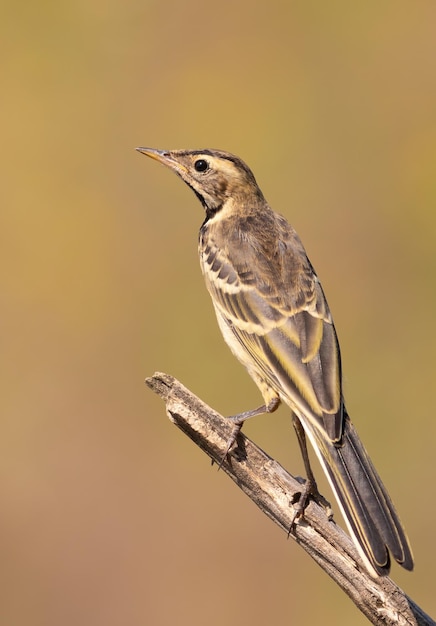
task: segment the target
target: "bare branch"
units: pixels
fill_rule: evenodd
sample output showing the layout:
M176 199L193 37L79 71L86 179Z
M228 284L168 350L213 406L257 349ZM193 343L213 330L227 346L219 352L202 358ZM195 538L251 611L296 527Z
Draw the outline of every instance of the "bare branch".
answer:
M411 625L428 626L436 623L427 615L388 577L372 578L366 571L351 540L334 522L330 521L324 509L312 501L305 511L304 520L299 522L291 535L345 592L374 625ZM292 505L301 490L301 483L285 471L283 467L241 433L237 438L238 447L230 453L222 468L243 491L254 501L261 510L288 534L292 519ZM204 403L174 378L166 374L156 373L153 377L147 379L146 384L166 402L166 408L169 418L215 462L220 464L232 429L232 424Z

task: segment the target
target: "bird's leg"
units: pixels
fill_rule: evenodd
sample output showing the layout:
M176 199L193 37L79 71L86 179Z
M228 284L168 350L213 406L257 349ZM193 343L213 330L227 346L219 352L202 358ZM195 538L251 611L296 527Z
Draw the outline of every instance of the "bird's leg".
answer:
M296 521L304 516L304 511L308 504L311 497L326 510L328 517L332 518L332 512L330 504L320 493L310 464L305 431L298 417L293 414L292 417L294 428L296 432L306 472L306 481L297 501L292 503L294 510L289 533L294 529Z
M270 402L255 409L231 416L227 418L233 422L233 426L231 434L227 442L226 450L221 460L219 467L220 468L227 457L230 451L235 443L245 421L250 418L262 414L274 412L278 407L280 403L279 397L275 396L269 401Z

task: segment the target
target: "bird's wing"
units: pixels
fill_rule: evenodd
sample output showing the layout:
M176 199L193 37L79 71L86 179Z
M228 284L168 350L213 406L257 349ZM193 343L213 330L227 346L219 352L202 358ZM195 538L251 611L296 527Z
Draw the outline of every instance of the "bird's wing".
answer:
M210 244L202 256L202 266L207 285L222 325L226 324L238 345L236 352L249 370L254 370L258 376L289 402L292 408L312 419L316 427L324 429L333 441L340 439L342 430L342 410L339 351L335 331L327 304L320 284L305 254L294 258L285 245L281 253L282 259L263 259L258 249L254 255L251 248L241 249L231 258L226 250ZM273 275L268 275L272 267ZM298 261L298 273L295 266Z

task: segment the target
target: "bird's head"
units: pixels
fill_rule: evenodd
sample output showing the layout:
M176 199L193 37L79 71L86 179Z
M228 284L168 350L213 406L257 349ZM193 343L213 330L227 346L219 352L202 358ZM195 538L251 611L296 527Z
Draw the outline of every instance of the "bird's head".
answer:
M138 151L162 163L178 174L195 193L206 210L208 217L211 217L226 205L237 206L249 201L263 200L263 196L250 169L241 159L227 152L216 150L179 150L163 151L149 148L139 147Z

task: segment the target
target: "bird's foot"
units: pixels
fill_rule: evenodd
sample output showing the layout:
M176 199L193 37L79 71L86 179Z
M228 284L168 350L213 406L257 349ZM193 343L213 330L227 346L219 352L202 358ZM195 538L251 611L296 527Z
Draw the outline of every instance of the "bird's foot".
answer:
M263 405L252 410L247 411L228 417L228 418L233 424L232 431L227 442L225 453L222 457L218 466L218 470L220 469L225 461L236 442L243 425L246 420L258 415L274 412L278 407L280 403L280 399L277 397L273 397L268 404ZM215 463L212 459L212 465Z
M220 460L218 466L218 470L220 470L229 455L231 450L237 441L238 435L242 428L243 422L244 424L244 419L239 419L240 415L236 415L228 418L233 421L232 430L229 438L228 438L225 451ZM211 464L214 465L215 463L214 459L212 459Z
M295 530L295 526L304 518L305 511L311 499L324 509L329 520L333 519L333 512L330 504L324 496L319 491L315 480L306 479L303 488L300 492L295 493L293 498L290 503L294 509L288 534L288 536Z

